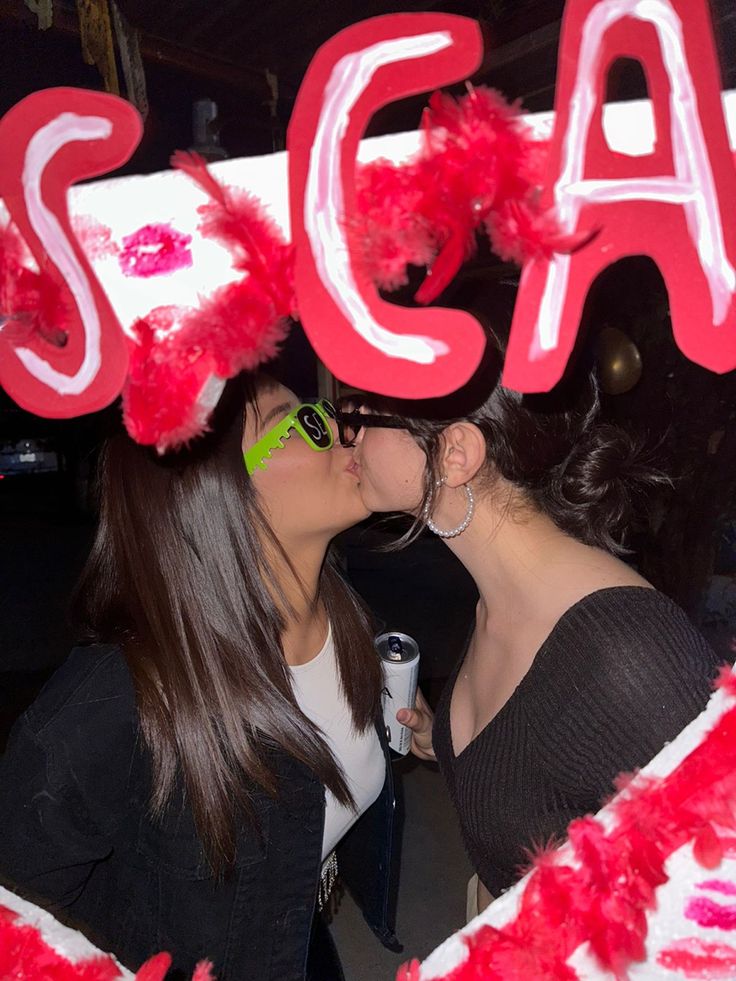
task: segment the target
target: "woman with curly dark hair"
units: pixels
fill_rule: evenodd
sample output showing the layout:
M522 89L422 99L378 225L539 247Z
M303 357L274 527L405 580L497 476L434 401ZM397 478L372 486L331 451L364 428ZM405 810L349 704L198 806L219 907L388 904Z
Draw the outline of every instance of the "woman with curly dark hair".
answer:
M475 623L440 700L435 719L421 697L415 711L400 711L399 718L413 729L413 752L425 759L437 759L458 813L466 848L480 879L476 898L481 907L516 880L534 848L562 835L571 819L597 810L620 772L643 766L705 706L717 668L715 656L681 610L619 558L639 492L666 478L644 464L640 450L621 429L599 423L597 390L593 381L583 407L561 403L560 396L522 396L497 384L502 353L494 342L487 363L466 391L431 403L367 402L338 416L347 442L352 440L363 502L374 512L406 512L416 519L404 543L426 528L440 537L472 575L479 593ZM469 892L469 910L477 908Z

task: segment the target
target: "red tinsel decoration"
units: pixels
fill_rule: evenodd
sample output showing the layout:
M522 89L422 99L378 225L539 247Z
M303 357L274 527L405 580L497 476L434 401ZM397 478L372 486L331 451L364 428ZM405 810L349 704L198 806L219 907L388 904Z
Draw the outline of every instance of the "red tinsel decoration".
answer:
M358 214L349 231L355 244L353 254L359 256L368 277L377 285L386 290L394 290L407 283L407 265L429 266L436 252L435 238L427 221L421 212L423 190L416 181L415 165L398 166L381 160L358 168L356 179L357 205Z
M202 234L222 242L234 255L236 268L245 274L241 280L225 286L203 300L197 310L178 311L160 307L134 326L139 343L132 348L128 380L123 395L124 418L129 434L139 442L165 450L189 440L203 432L213 403L202 388L214 378L225 380L244 370L252 370L275 356L287 330L287 318L294 315L293 252L253 196L223 187L211 176L203 160L193 153L176 153L171 162L197 182L208 194L211 200L200 208Z
M214 358L208 349L196 349L172 330L178 314L177 308L162 307L153 310L147 320L140 320L133 326L139 343L131 348L128 378L123 393L123 414L127 430L132 438L144 445L154 445L162 448L185 443L205 430L209 409L200 405L200 398L203 387L214 370Z
M244 191L236 191L222 186L210 174L203 159L194 153L179 151L172 156L172 166L183 171L210 195L211 201L198 209L203 219L199 229L203 235L217 240L235 254L235 267L247 274L253 292L272 304L274 318L286 318L295 314L295 298L293 278L293 247L284 241L279 228L267 217L258 199Z
M590 236L562 236L553 215L541 211L538 202L546 145L535 142L518 109L492 90L478 87L459 100L435 92L424 117L424 148L414 161L399 166L380 160L362 168L357 179L358 214L353 233L361 247L367 274L383 289L393 289L407 282L407 265L432 265L426 279L415 296L424 304L436 298L450 283L462 263L475 251L477 231L486 230L495 252L505 260L523 263L537 256L576 249Z
M136 974L136 981L163 981L171 965L172 959L170 954L166 952L162 952L152 957L143 964Z
M567 981L577 976L567 964L568 957L586 940L603 968L624 979L627 964L643 959L647 927L646 913L656 905L656 888L666 882L665 861L674 851L693 840L695 859L707 868L717 867L723 857L725 832L736 830L736 705L726 710L696 748L664 779L636 779L614 805L614 826L608 832L597 818L587 817L572 822L567 833L579 868L560 864L561 858L549 852L535 859L535 866L521 895L518 914L501 929L484 926L466 940L468 955L465 961L446 975L443 981L496 981L533 978ZM413 961L399 969L396 981L421 981L420 963ZM736 675L725 667L718 683L731 697L736 696Z
M4 981L119 981L121 974L113 956L101 953L74 963L48 945L39 929L34 926L23 923L17 913L0 905L0 978ZM163 981L171 965L172 959L168 953L160 953L149 959L135 975L135 981ZM191 981L216 981L210 961L202 961L197 965Z
M118 981L120 974L116 963L110 956L103 954L75 964L59 954L46 944L39 930L32 926L24 925L13 911L0 906L0 978L16 981Z
M546 146L534 141L516 106L509 106L498 93L480 88L457 100L435 93L423 121L424 145L416 159L400 166L381 161L357 168L357 212L347 229L354 257L378 286L392 291L406 282L408 265L429 266L429 271L415 298L427 304L442 292L475 249L477 232L484 230L501 258L521 263L538 256L575 249L590 236L562 236L553 215L542 212L538 203ZM171 161L207 193L209 201L199 208L201 233L225 245L243 278L202 299L198 309L171 311L162 306L133 326L138 342L131 345L130 372L123 395L125 423L134 439L164 451L203 432L218 382L272 359L285 335L288 318L297 316L293 277L293 250L253 196L219 184L197 154L178 152ZM24 243L11 227L0 233L0 318L4 336L19 344L36 335L57 346L65 344L67 313L63 289L47 271L30 271Z
M135 981L163 981L173 961L169 953L162 952L149 959L138 971L135 976ZM202 961L197 964L191 981L217 981L212 971L212 964L207 961Z
M30 254L15 225L11 223L0 230L0 316L5 322L2 335L18 346L26 344L36 336L56 346L64 346L67 339L66 331L68 308L63 289L58 280L42 268L37 272L29 268Z

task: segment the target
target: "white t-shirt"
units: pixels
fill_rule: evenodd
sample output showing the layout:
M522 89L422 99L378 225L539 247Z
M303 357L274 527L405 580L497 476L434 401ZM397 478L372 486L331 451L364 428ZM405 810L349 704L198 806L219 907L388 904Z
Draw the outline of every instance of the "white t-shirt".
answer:
M354 726L350 707L341 689L335 649L330 626L325 644L319 653L307 663L290 667L293 691L300 709L321 731L335 759L340 765L356 805L357 812L339 803L329 789L326 789L326 807L322 857L326 858L360 815L378 798L385 781L385 757L375 729L372 725L363 733L358 733Z

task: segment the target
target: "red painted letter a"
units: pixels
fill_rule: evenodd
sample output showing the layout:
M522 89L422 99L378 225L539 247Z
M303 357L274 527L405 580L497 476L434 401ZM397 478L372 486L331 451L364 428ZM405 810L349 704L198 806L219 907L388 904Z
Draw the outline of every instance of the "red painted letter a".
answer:
M591 283L604 268L624 256L649 254L659 267L668 289L675 340L686 357L718 373L736 368L736 172L728 144L721 102L719 72L706 0L568 0L561 41L555 119L545 191L547 205L556 208L565 232L601 229L593 241L574 255L535 260L524 267L507 357L503 383L521 392L549 391L562 376L575 343L583 307ZM604 128L603 106L608 70L619 57L639 59L647 79L655 130L653 151L640 155L619 152L609 146Z

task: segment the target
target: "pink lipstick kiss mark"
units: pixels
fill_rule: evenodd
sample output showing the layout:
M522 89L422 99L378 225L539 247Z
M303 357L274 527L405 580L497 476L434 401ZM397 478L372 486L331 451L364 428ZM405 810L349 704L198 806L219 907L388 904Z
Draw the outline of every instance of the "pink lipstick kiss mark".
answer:
M733 978L736 973L736 949L724 944L708 942L693 937L677 941L657 955L657 962L666 969L679 973L690 979L710 979Z
M193 262L189 247L191 236L177 231L168 224L148 224L131 235L123 237L123 248L119 256L120 267L124 275L144 278L171 273L192 266Z
M712 879L697 884L698 889L708 890L721 893L721 894L731 896L736 896L736 883L725 880Z
M79 216L72 218L72 226L75 234L87 256L91 260L99 260L119 253L119 248L112 239L111 229L90 216Z
M703 927L714 927L724 930L736 930L736 905L723 906L705 897L698 897L688 901L685 910L685 916Z

